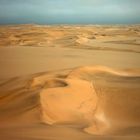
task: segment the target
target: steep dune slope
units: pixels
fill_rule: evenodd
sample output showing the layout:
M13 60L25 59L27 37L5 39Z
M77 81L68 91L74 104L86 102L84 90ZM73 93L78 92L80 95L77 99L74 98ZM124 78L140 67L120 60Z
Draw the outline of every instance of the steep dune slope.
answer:
M45 123L51 125L62 125L67 127L69 124L73 125L77 125L85 131L92 134L97 135L135 135L139 135L140 129L140 111L139 113L140 104L139 103L140 97L139 93L140 89L139 85L140 81L140 69L119 70L115 70L105 67L98 66L96 67L83 67L72 70L60 72L48 73L44 73L30 76L26 77L16 78L8 80L1 82L1 96L0 109L2 110L0 115L1 125L6 126L9 124L20 125L21 126L29 123L31 126L37 124Z

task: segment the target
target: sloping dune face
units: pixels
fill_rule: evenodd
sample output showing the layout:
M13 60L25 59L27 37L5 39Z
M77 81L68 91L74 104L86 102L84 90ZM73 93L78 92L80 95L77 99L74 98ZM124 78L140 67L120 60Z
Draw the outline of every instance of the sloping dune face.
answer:
M37 122L39 123L43 122L50 125L62 124L65 126L69 125L69 124L82 126L82 128L85 132L96 135L107 135L111 134L116 135L139 135L140 129L140 102L139 104L140 97L139 93L140 89L139 83L140 83L140 69L115 70L105 67L97 66L95 67L83 67L77 68L73 70L66 71L59 73L52 73L33 75L29 77L11 79L10 81L6 81L1 84L1 90L3 91L3 95L1 95L0 109L3 110L0 119L2 124L7 124L11 122L17 123L24 124L28 123L33 124ZM7 87L9 87L8 91L3 90ZM20 86L14 86L18 84Z
M44 122L48 124L63 123L67 124L68 123L78 124L82 122L85 126L84 131L93 134L105 134L112 133L120 129L131 128L135 127L139 128L140 122L139 117L140 119L140 112L138 108L140 107L139 101L140 99L139 93L140 87L139 88L140 76L138 69L136 73L124 71L117 71L104 67L84 67L71 71L63 81L64 84L57 85L58 80L54 79L54 86L56 82L56 87L51 88L47 88L47 87L40 92L40 97L42 112L42 118ZM58 82L62 83L62 79Z

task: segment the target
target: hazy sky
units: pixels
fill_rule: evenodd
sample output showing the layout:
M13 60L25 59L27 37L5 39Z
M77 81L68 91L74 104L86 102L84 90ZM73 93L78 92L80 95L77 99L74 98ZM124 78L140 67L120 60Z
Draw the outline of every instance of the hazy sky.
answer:
M0 22L1 24L10 23L29 23L50 24L57 24L61 23L66 24L70 23L76 24L74 23L81 24L105 24L110 23L108 24L116 23L120 24L121 23L140 23L140 0L0 0Z

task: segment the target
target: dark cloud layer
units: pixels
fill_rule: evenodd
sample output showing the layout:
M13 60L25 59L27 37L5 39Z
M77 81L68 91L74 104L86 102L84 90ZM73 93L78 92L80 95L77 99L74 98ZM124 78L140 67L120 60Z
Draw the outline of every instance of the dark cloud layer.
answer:
M71 23L76 23L80 24L84 23L91 24L103 24L110 23L108 24L117 23L127 23L125 24L132 23L140 23L140 0L0 0L0 23L2 24L19 23L31 23L48 24Z

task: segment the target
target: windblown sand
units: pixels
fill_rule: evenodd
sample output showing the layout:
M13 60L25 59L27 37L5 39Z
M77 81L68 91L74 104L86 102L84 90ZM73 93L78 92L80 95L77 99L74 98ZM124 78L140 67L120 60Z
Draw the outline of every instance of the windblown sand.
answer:
M140 25L122 26L94 26L90 25L82 26L79 25L75 26L50 26L28 25L19 25L15 26L0 26L0 111L0 139L5 140L92 140L135 140L140 139Z

